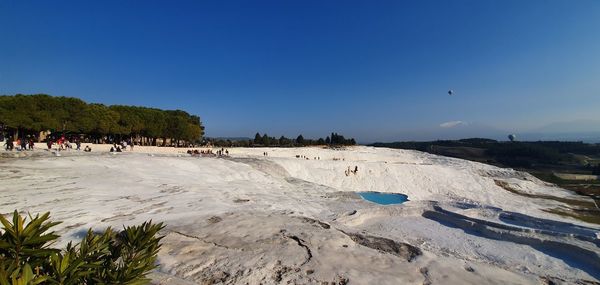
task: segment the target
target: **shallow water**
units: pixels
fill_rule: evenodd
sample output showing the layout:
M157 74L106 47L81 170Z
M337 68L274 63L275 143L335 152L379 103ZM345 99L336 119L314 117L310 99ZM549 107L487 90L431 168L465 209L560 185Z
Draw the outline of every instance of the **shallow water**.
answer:
M357 192L363 199L379 204L383 205L398 204L408 201L408 196L403 194L395 193L390 193L370 192Z

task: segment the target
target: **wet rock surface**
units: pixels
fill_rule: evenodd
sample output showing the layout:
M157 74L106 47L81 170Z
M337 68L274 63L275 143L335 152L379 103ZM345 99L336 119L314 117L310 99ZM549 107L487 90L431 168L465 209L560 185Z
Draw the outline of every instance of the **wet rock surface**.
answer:
M399 242L386 238L373 236L354 233L349 233L343 232L348 236L355 242L363 246L377 250L383 252L395 255L401 257L407 261L411 261L418 256L422 254L420 249L409 244Z

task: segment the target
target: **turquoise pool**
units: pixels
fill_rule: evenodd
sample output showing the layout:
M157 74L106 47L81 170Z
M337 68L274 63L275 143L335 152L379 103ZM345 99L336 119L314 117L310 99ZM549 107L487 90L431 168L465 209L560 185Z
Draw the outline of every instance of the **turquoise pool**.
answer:
M358 192L359 195L364 199L371 202L383 205L398 204L408 201L408 196L403 194L395 193L391 193L369 192Z

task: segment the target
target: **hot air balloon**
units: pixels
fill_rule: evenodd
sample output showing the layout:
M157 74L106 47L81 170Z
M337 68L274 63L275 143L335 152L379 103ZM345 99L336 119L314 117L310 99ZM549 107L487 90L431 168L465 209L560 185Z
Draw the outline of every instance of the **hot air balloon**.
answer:
M508 135L509 140L512 142L514 142L516 139L516 135L512 134Z
M447 93L449 94L447 95L453 95L454 93L454 91L453 90L449 90Z

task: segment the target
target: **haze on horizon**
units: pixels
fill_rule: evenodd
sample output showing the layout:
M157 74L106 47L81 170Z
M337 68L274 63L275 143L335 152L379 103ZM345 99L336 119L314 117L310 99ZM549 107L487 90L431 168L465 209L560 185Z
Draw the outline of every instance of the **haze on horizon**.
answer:
M78 97L90 102L135 105L184 110L201 116L209 137L253 136L257 131L271 135L322 137L334 131L362 142L471 137L504 137L507 133L540 134L600 134L600 36L600 2L591 0L571 1L377 1L223 1L209 2L187 1L106 1L98 2L76 1L0 1L0 94L33 93ZM446 93L450 88L456 93L451 96Z

